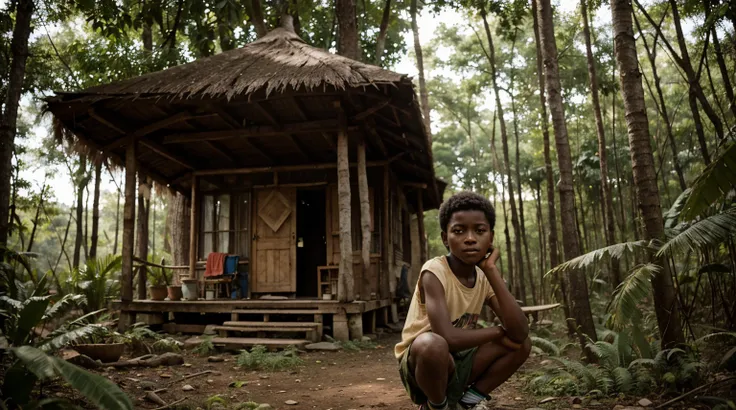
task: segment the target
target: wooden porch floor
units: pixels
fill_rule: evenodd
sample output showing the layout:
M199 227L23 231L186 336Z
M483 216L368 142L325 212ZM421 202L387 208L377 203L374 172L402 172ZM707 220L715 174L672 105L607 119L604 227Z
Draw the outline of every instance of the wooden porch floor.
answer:
M166 312L226 313L230 313L234 310L253 310L258 309L281 310L315 310L327 314L336 314L342 311L346 314L352 314L363 313L391 306L390 299L375 300L346 303L330 300L306 299L285 299L281 300L263 299L223 300L170 301L136 300L125 303L118 300L112 302L112 308L127 312L139 312L143 313Z

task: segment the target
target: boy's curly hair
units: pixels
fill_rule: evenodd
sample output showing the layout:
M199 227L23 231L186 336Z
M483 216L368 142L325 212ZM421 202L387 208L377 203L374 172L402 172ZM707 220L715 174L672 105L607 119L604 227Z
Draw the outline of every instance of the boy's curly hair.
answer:
M439 220L442 232L447 232L447 227L452 216L455 212L467 210L478 210L484 213L489 223L491 231L495 225L495 211L490 201L486 198L476 193L467 191L463 191L452 196L441 204L439 211Z

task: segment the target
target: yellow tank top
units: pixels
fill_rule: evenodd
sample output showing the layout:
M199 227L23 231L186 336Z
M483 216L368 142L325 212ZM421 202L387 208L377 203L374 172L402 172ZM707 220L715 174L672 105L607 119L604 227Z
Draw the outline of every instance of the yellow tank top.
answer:
M420 270L422 274L426 271L433 273L439 280L443 286L450 317L454 327L466 329L474 329L485 302L496 295L482 270L476 267L476 282L473 288L469 288L461 283L453 273L444 255L427 261ZM417 336L431 330L425 304L421 302L420 291L420 281L418 281L412 298L402 334L402 341L395 346L395 355L397 359L401 357Z

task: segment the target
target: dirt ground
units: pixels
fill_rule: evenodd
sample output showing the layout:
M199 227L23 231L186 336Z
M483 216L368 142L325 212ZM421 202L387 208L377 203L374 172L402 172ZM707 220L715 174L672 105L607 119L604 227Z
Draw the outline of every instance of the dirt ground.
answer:
M312 352L299 355L305 363L297 368L276 372L262 372L246 371L236 365L236 356L224 353L225 362L213 363L190 352L184 352L185 365L150 369L112 370L101 372L122 387L134 400L137 408L153 409L161 406L142 399L148 389L167 389L158 394L167 404L183 399L177 408L207 409L207 399L219 394L229 409L246 402L268 403L275 409L299 409L342 410L371 408L405 410L417 408L409 400L400 381L396 361L393 356L393 346L398 340L398 334L384 334L378 341L378 348L358 351ZM574 403L572 398L560 398L544 404L539 403L544 397L536 397L523 390L525 374L539 367L541 358L531 357L518 374L493 393L493 409L565 409L578 408L609 409L617 405L634 405L639 398ZM181 381L183 376L208 370L213 372ZM240 387L228 387L233 382L246 382ZM183 392L182 387L188 384L195 389ZM284 403L290 399L298 403L290 405Z

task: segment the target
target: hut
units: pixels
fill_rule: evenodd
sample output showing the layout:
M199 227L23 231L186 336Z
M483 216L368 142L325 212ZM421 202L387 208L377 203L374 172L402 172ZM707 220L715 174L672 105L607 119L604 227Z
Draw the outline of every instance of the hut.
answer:
M423 210L439 207L445 184L435 178L430 144L410 77L311 47L296 35L287 18L284 25L244 47L157 72L76 92L56 92L46 103L60 129L93 154L104 156L126 168L122 280L120 328L130 326L138 315L155 316L161 322L190 313L230 314L229 321L214 323L222 335L214 343L244 346L260 343L282 345L320 338L326 325L337 339L355 338L380 323L395 320L394 298L397 278L425 248ZM191 205L189 265L178 270L180 278L198 279L203 286L206 259L212 251L239 256L238 271L247 273L248 299L234 293L229 299L165 301L133 299L136 174L189 197ZM175 330L199 329L176 321L166 325ZM283 340L283 335L305 331L305 339ZM225 337L255 334L259 337Z

